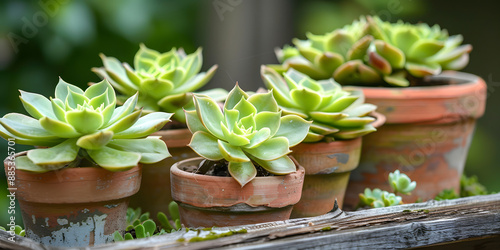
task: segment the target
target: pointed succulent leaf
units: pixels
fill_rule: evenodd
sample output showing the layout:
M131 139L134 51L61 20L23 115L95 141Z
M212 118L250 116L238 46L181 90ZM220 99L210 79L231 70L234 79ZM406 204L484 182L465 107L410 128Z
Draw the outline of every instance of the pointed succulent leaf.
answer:
M347 117L333 122L334 125L340 127L361 127L374 121L376 119L372 117Z
M259 113L255 115L255 128L256 130L260 130L263 128L269 128L271 136L274 136L280 127L281 121L281 113L279 112L273 112L265 111Z
M353 60L345 63L335 70L333 76L336 81L342 84L348 84L377 83L381 81L380 75L373 69L368 66L363 64L362 60Z
M220 121L224 121L224 117L217 103L213 100L208 97L199 96L195 95L194 97L196 105L196 110L201 122L208 131L212 134L219 138L223 138L223 134L220 125Z
M246 185L249 182L256 177L257 173L257 172L252 162L248 161L249 162L230 162L228 166L228 169L230 174L242 187Z
M43 173L54 170L58 170L53 168L49 168L42 166L34 164L27 156L20 156L15 158L15 162L16 168L17 169L29 172L38 173ZM66 167L64 166L66 165L62 164L60 165L56 165L61 168Z
M440 73L442 68L439 64L419 64L417 63L407 62L405 66L406 70L412 75L418 77L423 77L429 75L435 75Z
M64 140L64 138L48 139L30 139L22 137L16 136L11 133L2 126L0 126L0 136L4 138L11 138L15 139L16 144L30 145L37 146L52 146L56 145L60 143Z
M243 146L246 148L254 148L259 146L264 142L270 138L271 138L271 133L269 128L262 128L254 134L254 135L250 141L249 144Z
M151 96L156 99L159 99L170 93L174 87L174 85L170 80L162 79L156 78L158 79L146 79L141 82L141 86L140 90L143 92L147 93Z
M300 143L306 136L309 129L311 123L297 116L289 115L281 117L280 127L274 136L277 137L283 137L288 138L289 146L292 147Z
M78 87L73 85L66 82L62 79L60 77L58 84L56 85L55 92L55 97L60 100L65 101L70 90L74 92L74 93L83 94L84 94L83 90L82 90Z
M290 91L290 94L295 103L304 110L307 111L315 110L319 105L321 102L321 96L315 92L305 88L303 89L297 89Z
M267 161L271 161L281 157L291 152L289 149L289 145L287 137L274 137L260 144L259 147L251 148L245 148L244 151L256 158Z
M317 122L313 122L310 127L310 131L320 135L329 135L337 132L340 131L339 129L326 124Z
M352 117L361 117L366 116L373 111L375 111L377 107L376 105L365 103L367 104L362 104L358 106L352 108L348 110L345 110L346 114L347 114Z
M354 39L351 35L346 32L342 30L337 30L327 35L325 42L325 50L328 51L337 53L343 56L345 56L354 43Z
M107 101L103 102L106 106L107 105L116 101L115 95L113 89L112 91L112 87L106 79L105 79L100 82L95 84L93 84L85 90L84 94L87 98L92 99L101 95L105 93L107 97Z
M392 75L385 76L383 77L384 81L394 86L406 87L410 85L410 83L408 79L406 79L406 72L402 71L401 72L397 72L392 74Z
M368 124L361 128L358 128L344 129L340 131L335 134L335 138L342 140L347 140L356 138L373 132L377 130L370 124Z
M386 59L375 52L369 52L368 60L368 64L381 73L381 74L386 75L390 75L392 72L392 67L388 61Z
M46 117L44 117L39 120L42 127L49 132L59 137L64 138L71 138L76 137L82 135L77 131L70 125L64 122L63 122Z
M124 171L132 168L136 166L139 162L141 158L141 153L123 151L111 148L105 146L96 150L87 150L87 152L92 160L93 160L100 166L107 170L112 171Z
M323 108L322 110L325 112L341 112L343 111L354 103L359 97L360 96L349 95L351 96L343 96L334 101L329 105Z
M389 62L391 67L396 69L400 69L404 67L405 61L405 54L401 50L394 46L390 45L391 44L378 40L376 40L372 43L375 48L375 51L382 57Z
M34 164L39 165L63 165L70 162L74 161L77 156L79 148L76 144L76 139L69 139L61 143L56 146L48 148L43 148L35 149L28 151L27 156Z
M356 42L352 46L347 53L346 58L349 61L358 59L363 60L366 55L367 50L373 40L373 36L369 35L367 35L362 38Z
M240 118L241 117L246 117L250 115L254 115L257 113L257 109L245 98L241 97L243 98L234 106L234 109L239 111Z
M217 65L213 65L207 72L203 72L196 75L192 77L186 81L182 85L177 88L173 89L171 93L174 94L189 92L192 92L202 87L212 78L216 71L218 67Z
M101 148L106 145L112 140L113 136L113 132L111 131L98 131L98 132L80 137L77 141L76 144L78 146L87 149L97 149Z
M142 65L142 60L146 59L151 61L155 61L160 56L159 52L148 48L143 44L141 42L139 51L136 54L134 58L134 68L137 70L147 67L144 65Z
M250 141L249 139L244 136L233 133L226 127L222 121L221 122L221 128L224 135L224 138L230 145L237 146L237 147L247 145Z
M247 100L256 108L257 112L262 112L266 111L273 112L278 112L279 110L278 104L273 96L272 92L267 92L269 93L263 93L251 95Z
M300 54L301 55L306 59L310 61L314 61L314 59L322 54L322 51L318 49L312 47L306 46L298 46L298 50Z
M208 132L208 131L201 122L200 119L197 114L196 110L191 110L193 111L185 111L186 121L187 126L188 128L193 134L198 131Z
M53 119L57 118L53 112L51 103L48 99L41 95L24 91L20 91L21 95L20 98L26 111L33 117L36 119L39 119L43 117L48 117Z
M79 110L68 111L66 114L66 121L78 132L82 134L87 134L92 133L101 127L103 123L103 118L101 114L95 111L87 109Z
M326 73L324 74L330 74L335 71L338 67L344 63L344 59L342 55L335 53L330 52L326 52L319 55L313 60L314 64L315 65L320 69Z
M249 98L248 97L248 94L243 91L239 86L238 83L229 93L225 102L224 108L228 110L234 109L235 106L240 102L242 98L245 99Z
M66 106L67 110L73 109L77 109L79 106L83 106L84 105L90 101L87 97L82 94L69 90L68 93L67 97L65 101Z
M41 126L39 121L35 119L25 115L16 113L5 114L7 115L0 119L0 124L9 132L16 136L21 137L28 139L49 140L53 140L58 139L58 137L46 130Z
M328 112L322 112L316 111L318 112L310 112L310 115L312 119L316 121L325 123L330 124L333 122L341 119L347 117L347 114L336 112L338 113Z
M257 158L253 158L253 160L269 172L274 174L281 175L292 173L296 171L296 167L292 160L287 156L286 155L284 156L274 160L270 161L261 160Z
M202 131L199 131L194 133L188 146L192 148L196 153L205 158L213 161L217 161L223 159L224 157L218 148L219 146L217 138L210 134Z
M104 129L106 131L110 131L114 133L118 133L127 129L134 125L138 120L140 117L142 113L142 109L134 112L126 116L112 124Z
M146 136L158 131L169 121L172 114L161 112L154 112L139 118L136 123L127 129L121 132L115 133L114 138L119 139L123 139L138 138Z
M226 160L230 162L249 162L250 160L245 154L241 148L237 146L234 146L228 143L221 140L218 140L218 147L220 152L224 158Z
M444 47L444 42L428 39L422 39L424 40L419 40L413 44L413 46L409 49L408 53L408 57L412 59L421 60L428 57L435 55L438 52Z
M409 52L411 47L420 39L415 29L395 28L392 34L392 40L395 46L396 46L401 49L404 53L408 53Z
M123 105L115 109L110 119L107 124L103 125L106 126L106 127L114 123L133 112L136 106L138 98L138 94L136 92L136 94L127 99Z
M187 69L184 80L186 80L192 77L198 73L201 69L203 60L202 53L202 49L198 48L195 52L189 55L184 59L183 64L182 66Z
M52 107L52 109L54 113L56 118L60 121L65 122L66 120L65 115L66 117L66 108L64 102L58 99L55 99L51 97L50 99Z

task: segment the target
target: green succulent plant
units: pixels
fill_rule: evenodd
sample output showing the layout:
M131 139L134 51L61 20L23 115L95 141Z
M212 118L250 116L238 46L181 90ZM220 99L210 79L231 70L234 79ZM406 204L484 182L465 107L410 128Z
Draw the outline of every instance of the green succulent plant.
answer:
M277 102L282 110L284 114L290 114L297 115L309 121L312 121L308 134L304 141L305 142L330 141L340 139L353 139L370 133L377 130L371 124L375 119L368 114L376 109L375 105L364 103L364 96L361 90L353 90L349 91L343 90L341 86L332 79L316 81L292 68L285 72L282 76L270 67L262 66L261 71L261 75L267 88L271 89Z
M398 205L402 204L402 197L398 196L393 193L390 193L386 191L382 191L381 189L376 188L372 190L368 188L366 188L364 192L365 193L359 194L360 202L363 206L369 206L373 208L385 207Z
M282 49L277 49L276 54L281 65L269 65L281 73L293 68L317 80L322 79L334 78L339 84L372 85L384 85L404 87L423 83L422 78L426 76L439 74L443 70L461 70L468 64L469 56L472 46L468 44L462 46L463 37L459 35L449 36L447 31L437 25L431 26L424 23L414 24L405 23L401 21L394 23L385 22L376 16L367 16L341 28L324 35L315 35L307 33L307 40L294 39L293 43L296 47L286 46Z
M368 188L365 189L364 192L359 194L360 201L357 207L361 207L368 206L374 208L392 206L402 204L402 197L395 194L399 193L407 195L416 188L416 182L411 180L407 175L402 173L401 174L399 170L395 170L393 173L389 173L388 181L392 188L394 193L389 193L388 191L384 191L378 188L372 190Z
M295 115L287 115L283 116L271 92L254 94L250 96L236 85L230 92L222 110L213 99L207 96L199 95L194 95L194 102L196 109L192 111L186 111L186 119L189 130L194 134L189 145L197 154L211 161L227 160L229 173L242 187L254 178L257 173L255 165L259 165L269 172L278 175L288 174L296 171L296 166L287 155L291 152L289 148L301 142L307 135L310 123Z
M128 63L122 63L117 59L113 57L106 57L103 53L100 56L103 62L104 67L94 68L91 70L101 77L108 80L116 90L124 96L118 96L119 100L132 96L139 92L138 107L143 107L145 112L158 111L162 111L174 114L173 119L181 122L185 122L185 118L183 108L188 109L193 109L192 96L192 92L204 86L213 76L217 68L217 64L213 66L206 72L199 73L202 66L202 51L200 47L195 53L187 55L181 47L180 49L172 48L169 52L163 53L147 48L144 44L140 44L140 49L136 54L134 60L134 69ZM223 101L228 92L219 88L201 92L199 92L210 96L220 101Z
M78 166L86 161L91 165L96 164L110 171L120 171L129 169L140 163L152 163L160 161L170 155L164 142L157 137L145 137L159 130L168 122L172 114L160 112L152 113L141 117L142 110L134 111L137 100L137 93L126 100L123 106L116 108L116 100L115 93L111 85L105 80L88 87L85 91L60 79L55 89L55 97L48 99L41 95L22 91L20 98L26 110L31 116L15 113L6 114L0 121L0 135L5 139L14 138L16 143L30 145L46 147L29 150L25 156L15 158L17 168L22 170L36 172L45 172L62 168Z
M407 195L409 195L411 191L413 191L417 185L415 181L411 181L411 180L406 174L400 173L399 169L394 171L396 172L390 173L389 172L389 177L388 179L391 186L395 193L399 193Z
M170 222L170 219L162 212L157 213L157 218L160 223L161 227L158 227L154 221L150 217L150 212L141 213L141 208L135 208L137 209L129 208L127 210L127 223L128 225L125 231L126 231L124 235L118 231L113 232L114 242L129 240L152 237L152 236L175 232L181 230L182 228L179 215L178 206L173 200L168 207L170 213L173 221L174 221L173 226Z
M19 236L24 237L26 234L25 230L20 226L19 225L15 225L13 228L14 234ZM0 225L0 230L7 231L7 229L1 226ZM7 228L11 229L12 231L12 227L7 226Z

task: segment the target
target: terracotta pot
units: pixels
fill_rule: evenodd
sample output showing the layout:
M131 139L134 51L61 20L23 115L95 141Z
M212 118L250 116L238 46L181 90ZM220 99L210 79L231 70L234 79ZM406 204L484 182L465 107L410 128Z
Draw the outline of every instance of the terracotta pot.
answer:
M187 146L191 139L192 133L187 129L172 129L170 130L161 130L151 135L156 136L161 136L161 138L167 145L169 151L172 156L154 164L143 164L141 186L139 192L131 197L130 206L134 208L141 207L143 212L150 212L152 219L157 220L156 215L159 212L163 212L169 216L168 205L172 200L170 189L170 169L173 164L182 160L199 156L191 149Z
M8 187L14 188L15 195L19 202L27 237L49 246L74 247L92 246L106 243L113 242L113 233L117 230L124 231L126 224L126 213L129 197L138 191L141 180L141 168L137 166L130 170L122 172L111 172L101 168L72 168L38 174L28 172L20 170L15 171L16 175L15 184ZM5 160L4 164L7 172L9 161ZM21 156L27 153L23 152L15 156Z
M231 226L283 220L289 219L292 207L300 199L305 170L296 163L298 171L287 175L281 176L257 177L242 188L232 177L220 177L196 174L180 170L186 166L197 165L201 162L203 158L194 158L179 162L173 165L171 169L172 197L178 203L182 223L189 227Z
M305 176L301 199L293 208L291 217L296 218L316 216L325 214L332 210L336 199L340 208L342 207L345 192L351 171L357 167L360 159L362 141L361 137L355 139L329 142L307 143L302 143L292 148L292 155L305 169ZM372 115L377 120L372 124L376 127L381 126L385 121L385 117L379 113L373 112Z
M426 200L434 198L442 189L454 189L459 192L460 181L475 125L475 120L483 115L485 107L486 93L486 83L480 78L470 74L455 72L446 72L432 79L450 81L450 85L402 88L362 88L367 102L378 106L377 110L386 116L387 123L375 132L364 137L360 166L352 172L344 204L351 208L355 207L359 201L358 194L363 192L365 188L380 188L384 190L392 190L387 182L388 174L398 169L417 182L417 186L410 196L403 196L403 200L407 203L415 202L419 198Z

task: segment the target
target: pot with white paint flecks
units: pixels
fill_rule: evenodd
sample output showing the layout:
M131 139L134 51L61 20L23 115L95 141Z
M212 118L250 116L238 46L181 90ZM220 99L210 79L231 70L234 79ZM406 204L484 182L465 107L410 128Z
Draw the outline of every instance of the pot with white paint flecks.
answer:
M42 173L32 173L16 169L15 182L9 182L9 187L19 201L27 237L49 246L72 247L82 247L98 245L113 242L113 234L116 230L123 231L126 227L126 212L128 205L129 197L137 192L140 186L141 178L141 167L137 166L127 171L119 172L112 172L99 167L70 168ZM12 162L7 159L4 163L6 171L12 166ZM22 153L15 156L20 156L26 153Z

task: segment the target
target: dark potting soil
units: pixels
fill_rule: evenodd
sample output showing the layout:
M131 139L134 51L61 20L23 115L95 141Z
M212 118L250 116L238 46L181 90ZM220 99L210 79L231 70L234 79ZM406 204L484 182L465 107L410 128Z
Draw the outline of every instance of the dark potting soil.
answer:
M199 165L186 165L182 167L182 170L193 173L205 175L225 177L229 177L231 176L228 170L228 162L224 160L216 161L211 161L206 159L201 161ZM252 162L256 168L257 172L257 177L274 176L274 174L270 173L262 167L256 163Z

